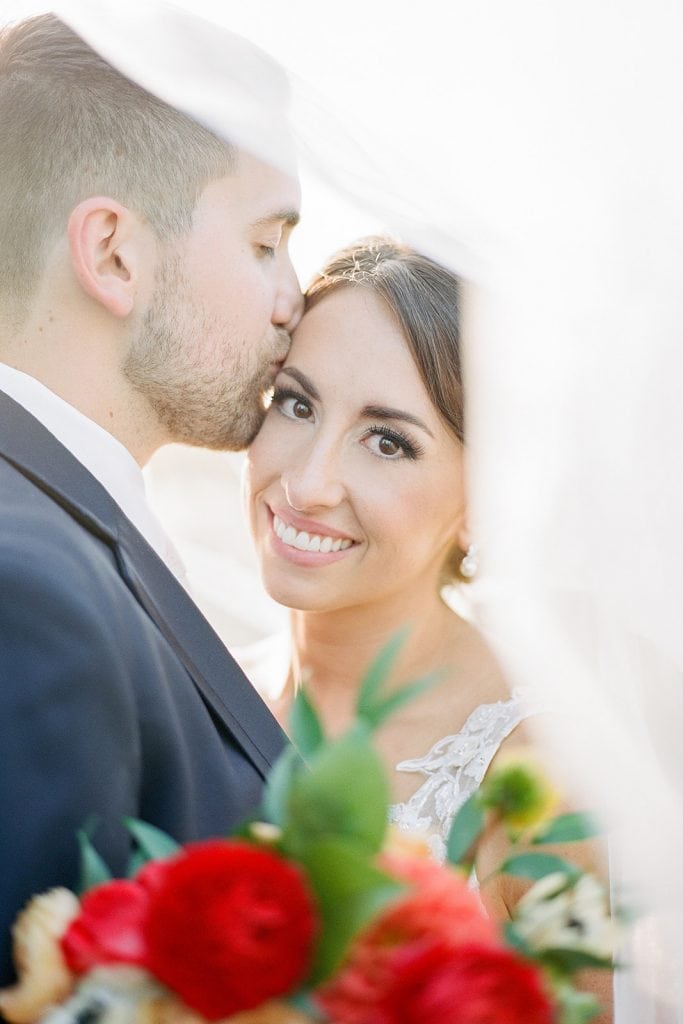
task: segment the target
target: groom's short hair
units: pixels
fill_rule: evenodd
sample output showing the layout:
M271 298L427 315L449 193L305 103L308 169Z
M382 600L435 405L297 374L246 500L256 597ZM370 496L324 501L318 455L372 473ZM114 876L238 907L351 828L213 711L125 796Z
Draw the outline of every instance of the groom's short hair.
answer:
M70 212L82 199L99 194L109 195L145 218L162 241L178 237L190 229L195 204L208 182L229 173L235 166L236 150L198 123L144 90L116 70L55 15L45 15L25 20L0 32L0 308L11 324L18 326L26 314L51 246L65 230Z

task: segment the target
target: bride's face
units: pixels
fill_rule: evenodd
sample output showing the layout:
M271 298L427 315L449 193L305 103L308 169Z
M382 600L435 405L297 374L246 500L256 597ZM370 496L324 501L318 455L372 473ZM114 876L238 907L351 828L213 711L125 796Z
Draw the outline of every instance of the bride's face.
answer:
M247 503L264 585L275 600L292 608L323 611L362 605L393 595L437 592L442 566L464 523L463 448L442 422L427 393L396 318L382 299L363 287L344 286L324 297L305 315L294 336L289 355L276 380L272 405L248 455Z

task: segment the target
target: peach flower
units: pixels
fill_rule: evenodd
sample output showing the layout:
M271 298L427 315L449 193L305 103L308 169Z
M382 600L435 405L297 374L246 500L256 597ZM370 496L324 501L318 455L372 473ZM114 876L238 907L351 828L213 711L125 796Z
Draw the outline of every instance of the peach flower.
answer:
M33 1024L47 1008L64 1000L72 990L74 979L67 967L61 950L60 939L73 919L78 915L80 907L77 897L66 888L56 888L32 899L18 917L13 928L14 958L19 980L14 986L0 990L0 1011L11 1024Z

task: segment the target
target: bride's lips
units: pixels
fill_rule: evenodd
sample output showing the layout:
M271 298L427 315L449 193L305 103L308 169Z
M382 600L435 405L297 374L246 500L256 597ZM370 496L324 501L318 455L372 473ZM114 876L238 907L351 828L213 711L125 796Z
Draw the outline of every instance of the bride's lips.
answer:
M295 514L289 509L267 507L271 545L276 554L294 564L302 566L321 566L330 564L344 558L357 546L357 542L348 534L326 525ZM327 538L334 542L340 541L346 545L336 551L328 550L306 550L284 542L275 530L277 521L296 531L297 535L304 533L311 539L317 537L323 542Z

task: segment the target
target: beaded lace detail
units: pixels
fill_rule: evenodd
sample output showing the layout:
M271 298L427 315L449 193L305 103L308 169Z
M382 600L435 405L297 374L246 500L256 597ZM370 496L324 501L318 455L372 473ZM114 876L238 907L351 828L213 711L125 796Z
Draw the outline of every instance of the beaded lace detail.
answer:
M436 742L424 757L398 762L396 771L421 773L426 779L408 801L391 805L389 820L407 832L426 834L433 856L440 861L445 860L445 842L454 816L462 804L479 787L490 764L502 742L519 723L532 712L517 692L509 700L480 705L470 714L461 730Z

